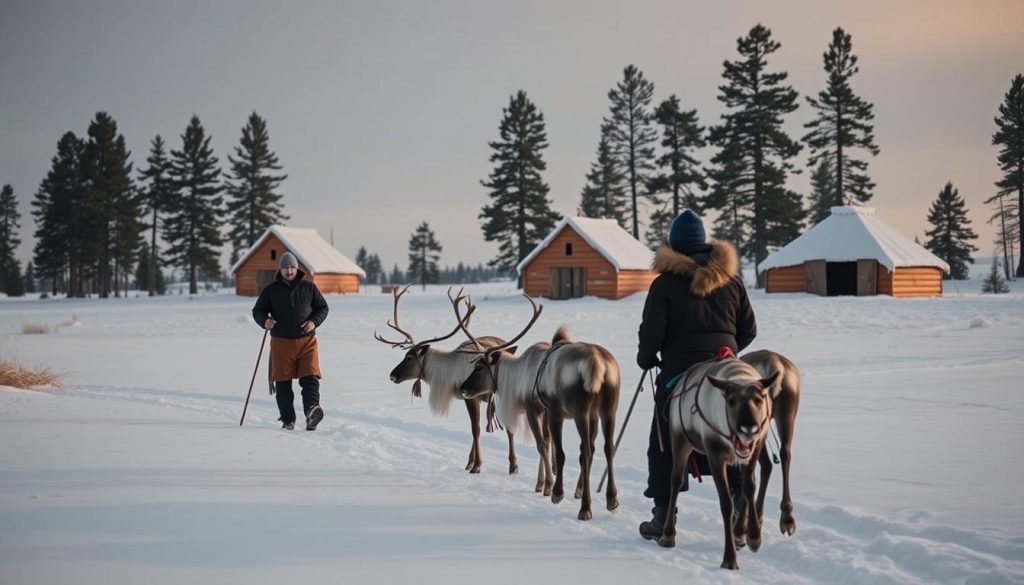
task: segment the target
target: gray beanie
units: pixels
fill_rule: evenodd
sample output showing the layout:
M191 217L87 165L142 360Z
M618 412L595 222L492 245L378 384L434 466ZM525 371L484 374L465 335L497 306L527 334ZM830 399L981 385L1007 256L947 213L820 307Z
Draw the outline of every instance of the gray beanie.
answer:
M280 257L279 264L279 268L283 268L287 266L298 268L298 264L295 256L290 252L286 252Z

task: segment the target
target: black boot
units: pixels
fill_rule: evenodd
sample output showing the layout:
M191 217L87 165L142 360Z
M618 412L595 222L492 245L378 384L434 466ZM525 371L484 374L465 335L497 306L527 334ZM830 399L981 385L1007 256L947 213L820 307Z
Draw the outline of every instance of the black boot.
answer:
M642 522L639 527L640 535L644 538L650 540L657 540L662 536L665 522L667 517L667 506L655 506L652 510L653 518L649 521Z

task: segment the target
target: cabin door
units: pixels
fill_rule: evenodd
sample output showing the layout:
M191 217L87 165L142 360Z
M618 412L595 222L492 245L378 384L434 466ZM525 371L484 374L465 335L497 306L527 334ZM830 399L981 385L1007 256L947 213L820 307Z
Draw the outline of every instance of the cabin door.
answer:
M807 292L822 296L827 296L826 262L823 260L813 260L804 262L805 269L806 287Z
M872 259L862 259L857 261L857 296L873 296L877 294L877 262Z
M553 267L550 274L551 278L551 284L549 294L549 298L554 299L563 299L578 298L584 296L586 292L586 269L582 267Z

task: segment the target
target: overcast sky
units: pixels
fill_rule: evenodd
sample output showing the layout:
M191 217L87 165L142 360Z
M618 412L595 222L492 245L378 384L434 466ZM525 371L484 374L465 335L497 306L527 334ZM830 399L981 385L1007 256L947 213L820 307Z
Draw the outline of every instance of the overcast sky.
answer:
M624 66L635 63L655 85L655 103L675 93L686 108L696 108L703 126L716 123L723 110L716 98L724 60L737 59L736 40L759 22L769 27L782 48L770 58L769 69L788 71L802 107L787 119L786 129L799 140L812 113L803 98L823 88L822 56L837 25L851 33L862 71L853 79L854 92L875 105L875 134L882 153L870 160L869 173L877 184L873 201L882 219L910 236L924 234L928 206L946 182L951 180L966 200L983 255L990 255L994 233L983 205L999 175L991 140L997 108L1016 74L1024 73L1024 4L1021 0L804 2L602 1L328 2L0 1L0 15L0 183L12 184L23 213L19 259L29 261L34 243L30 201L48 169L60 135L69 130L82 136L97 110L111 113L128 142L136 168L144 166L150 140L159 133L175 149L192 113L200 117L225 168L248 115L255 110L267 120L272 145L290 178L282 186L291 226L317 228L326 239L333 226L336 247L351 257L361 245L379 254L387 267L406 264L407 239L419 221L429 221L443 247L442 264L487 261L497 248L483 240L477 215L488 199L479 182L490 172L488 142L497 138L501 111L512 93L523 88L546 116L549 142L546 177L557 212L573 214L597 144L600 121L608 112L607 92L621 77ZM810 185L806 172L790 185L806 195Z

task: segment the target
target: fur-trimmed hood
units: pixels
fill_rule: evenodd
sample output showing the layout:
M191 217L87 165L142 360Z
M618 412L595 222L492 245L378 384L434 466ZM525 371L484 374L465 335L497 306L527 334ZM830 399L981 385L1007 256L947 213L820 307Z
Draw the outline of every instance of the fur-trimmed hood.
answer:
M739 266L737 250L730 243L718 240L709 241L710 250L710 258L706 265L702 265L689 256L674 250L665 244L657 251L653 264L653 269L660 273L670 272L685 276L692 276L691 292L698 296L706 296L725 285L738 273Z

